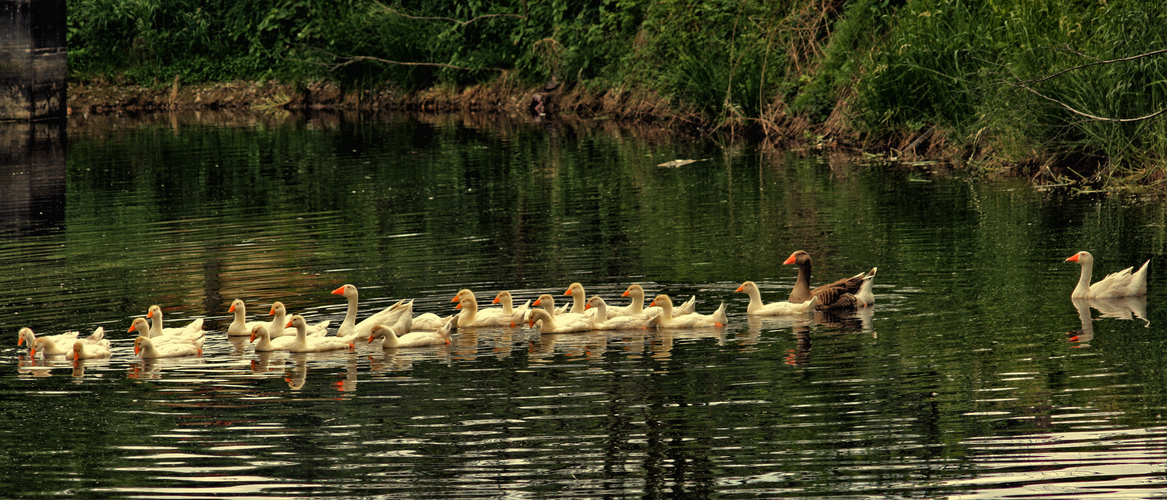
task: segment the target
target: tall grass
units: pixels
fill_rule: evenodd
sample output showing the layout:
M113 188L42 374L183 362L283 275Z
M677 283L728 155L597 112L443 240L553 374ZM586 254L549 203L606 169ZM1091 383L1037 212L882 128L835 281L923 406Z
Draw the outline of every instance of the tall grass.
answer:
M1126 123L1089 118L1072 110L1099 117L1119 119L1145 116L1167 107L1164 92L1167 79L1167 55L1122 62L1075 67L1140 54L1167 47L1167 18L1161 1L1074 2L1015 0L980 2L957 0L919 0L905 5L898 15L883 52L875 58L863 89L866 126L873 133L938 126L948 130L950 140L963 146L971 156L980 148L990 148L998 160L1039 161L1043 156L1068 161L1089 158L1105 167L1098 172L1100 182L1110 181L1113 175L1147 174L1162 168L1165 139L1162 119Z

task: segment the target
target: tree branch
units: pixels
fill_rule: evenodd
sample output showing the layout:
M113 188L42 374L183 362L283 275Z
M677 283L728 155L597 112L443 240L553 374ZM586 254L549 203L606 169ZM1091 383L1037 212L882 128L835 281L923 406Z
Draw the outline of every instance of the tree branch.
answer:
M1158 111L1144 116L1133 118L1113 118L1097 116L1078 110L1059 100L1043 94L1029 85L1043 82L1070 72L1094 66L1130 61L1165 53L1167 53L1167 49L1163 49L1127 57L1109 60L1101 60L1076 66L1039 78L1028 80L1017 80L1006 83L1026 90L1041 98L1054 103L1074 114L1093 120L1098 121L1117 123L1129 123L1147 120L1167 113L1167 109L1162 109ZM1078 56L1086 57L1083 53Z
M1012 85L1025 89L1041 98L1057 104L1070 112L1093 120L1100 121L1118 123L1129 123L1147 120L1158 116L1167 113L1167 109L1163 109L1145 116L1133 118L1116 118L1102 117L1094 115L1077 110L1063 102L1043 94L1021 82L1013 82Z
M411 66L425 66L446 68L465 71L485 70L500 71L506 71L505 69L489 67L483 68L474 68L458 66L444 63L412 62L395 61L371 56L342 56L317 48L313 48L335 59L343 61L336 63L329 63L301 60L304 62L321 65L333 70L362 61L369 61L392 65Z
M1039 83L1054 78L1063 74L1093 66L1124 62L1135 60L1142 58L1160 54L1167 53L1167 49L1162 49L1154 51L1118 59L1108 60L1101 60L1072 67L1056 73L1039 78L1021 82L1018 83ZM1083 54L1077 54L1084 57Z

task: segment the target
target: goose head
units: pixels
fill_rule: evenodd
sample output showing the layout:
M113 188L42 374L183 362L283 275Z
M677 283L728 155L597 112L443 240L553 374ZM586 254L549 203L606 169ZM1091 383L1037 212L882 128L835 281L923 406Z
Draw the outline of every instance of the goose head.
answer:
M548 294L541 294L532 305L535 306L539 306L547 309L548 310L554 310L554 299L552 295Z
M18 346L23 345L26 341L29 342L31 348L32 343L35 338L34 332L28 327L23 327L19 330L18 337Z
M631 284L621 296L624 297L639 297L643 298L644 294L644 290L641 286L636 284Z
M266 326L261 324L253 327L251 333L250 342L254 343L258 339L270 338L268 330Z
M543 321L543 324L548 324L545 322L550 322L552 319L546 310L542 309L531 309L528 314L527 318L528 326L532 328L536 326L536 323Z
M355 286L350 284L346 284L333 290L330 294L341 295L347 298L354 299L358 298L358 292Z
M133 320L131 325L127 331L128 332L138 332L140 335L148 338L148 335L150 335L150 328L148 323L145 318L139 317Z
M791 254L783 263L785 265L796 264L801 267L811 265L811 258L807 252L800 250Z

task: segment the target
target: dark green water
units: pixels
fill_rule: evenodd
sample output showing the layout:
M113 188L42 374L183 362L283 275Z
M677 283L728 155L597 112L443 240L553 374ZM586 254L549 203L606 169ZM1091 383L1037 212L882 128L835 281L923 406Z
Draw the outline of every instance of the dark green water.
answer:
M957 174L701 141L608 124L540 124L489 117L323 116L153 117L134 119L73 117L66 147L32 147L20 136L8 137L0 231L0 328L9 339L1 353L0 481L8 495L159 498L248 497L566 498L630 497L813 498L1158 498L1167 484L1167 385L1162 298L1166 210L1160 200L1034 191L1024 180L974 181ZM676 297L695 295L703 313L726 301L731 325L719 330L540 335L525 327L459 331L452 346L385 353L374 347L321 355L255 354L244 340L225 338L230 300L244 298L252 319L262 319L275 299L312 320L341 320L345 302L329 292L345 282L358 285L365 313L411 297L418 312L453 313L449 300L459 288L472 288L483 304L504 288L523 301L548 292L559 295L575 280L614 303L630 282ZM747 298L733 291L743 280L757 281L767 302L786 297L797 273L782 260L799 248L814 256L816 283L878 267L875 308L852 317L752 321L745 316ZM1149 297L1142 303L1081 313L1069 299L1079 268L1062 260L1080 249L1093 252L1101 274L1152 259ZM133 356L128 325L152 304L162 305L169 325L204 317L210 332L203 357L142 363ZM75 368L63 359L32 359L14 344L21 325L48 334L103 326L114 340L114 357ZM674 159L704 160L677 168L656 166Z

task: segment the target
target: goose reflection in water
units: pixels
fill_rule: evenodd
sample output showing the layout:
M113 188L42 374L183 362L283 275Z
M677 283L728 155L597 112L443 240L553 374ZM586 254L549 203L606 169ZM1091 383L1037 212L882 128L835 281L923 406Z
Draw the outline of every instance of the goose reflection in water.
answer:
M786 316L768 316L746 315L747 327L745 332L737 335L735 340L742 353L754 352L761 341L763 330L774 332L783 332L789 329L797 330L801 328L807 329L814 322L813 317L808 315Z
M253 361L251 359L250 368L254 374L265 374L277 371L283 370L288 354L286 351L255 351Z
M99 358L77 359L72 362L73 369L72 374L74 378L84 378L87 368L103 369L110 367L110 360L109 356L104 358Z
M21 377L48 377L52 375L52 368L60 363L51 357L47 356L38 361L35 357L28 356L21 354L17 361L18 372Z
M284 379L291 390L300 390L305 384L307 380L307 353L294 353L288 357L292 363L291 367L285 369L284 374Z
M563 355L570 359L586 358L592 361L602 359L607 347L607 341L608 333L604 331L588 331L573 333L549 333L540 335L537 339L532 340L529 346L529 360L533 363L554 363L556 355Z
M724 346L726 337L725 328L717 327L706 327L694 329L664 329L658 330L651 344L654 359L665 360L670 358L674 342L679 341L683 342L707 339L714 339L717 346Z
M815 311L815 320L817 324L833 328L848 329L859 330L863 332L869 332L874 336L876 335L872 324L874 316L874 307L867 307L849 311Z
M436 362L448 365L452 363L452 345L440 345L420 348L398 349L381 350L376 348L368 355L369 371L373 373L390 372L398 372L410 370L416 362Z
M173 358L148 358L140 359L130 364L128 369L127 378L142 380L152 380L161 379L168 371L178 373L181 377L189 374L183 369L194 367L205 367L207 364L204 358L198 357L175 357Z
M1131 320L1138 319L1144 321L1144 327L1149 327L1150 323L1147 317L1146 310L1147 300L1146 296L1111 298L1073 298L1072 302L1078 312L1082 329L1068 332L1070 342L1077 343L1077 347L1088 346L1094 335L1091 308L1098 310L1101 318L1108 318L1124 320Z

